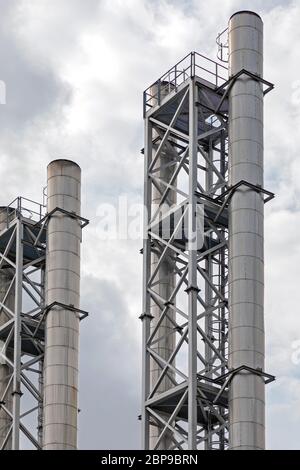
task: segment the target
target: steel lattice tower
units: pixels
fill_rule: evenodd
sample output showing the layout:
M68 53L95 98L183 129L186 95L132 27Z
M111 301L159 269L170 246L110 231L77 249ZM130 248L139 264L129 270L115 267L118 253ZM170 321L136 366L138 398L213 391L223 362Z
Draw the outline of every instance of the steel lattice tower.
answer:
M36 225L37 220L43 219L44 206L23 198L18 198L7 207L1 208L0 245L0 275L1 293L0 306L1 374L0 391L1 397L0 422L1 432L0 449L19 449L20 443L20 432L36 448L41 448L41 433L43 393L42 388L42 375L44 356L44 331L41 325L44 308L45 240L46 232ZM31 426L34 421L36 426Z
M258 58L262 61L262 20L253 12L239 12L231 18L229 28L229 74L225 66L193 51L144 92L145 145L144 150L144 202L145 208L143 258L143 312L141 316L143 327L142 446L147 449L195 449L264 448L264 411L262 399L264 384L274 378L263 371L264 346L262 342L263 306L255 307L262 298L257 288L263 289L262 280L255 277L261 272L261 236L258 232L256 211L274 195L263 188L263 181L253 170L262 166L261 116L263 95L274 87L262 78L262 69L256 70Z

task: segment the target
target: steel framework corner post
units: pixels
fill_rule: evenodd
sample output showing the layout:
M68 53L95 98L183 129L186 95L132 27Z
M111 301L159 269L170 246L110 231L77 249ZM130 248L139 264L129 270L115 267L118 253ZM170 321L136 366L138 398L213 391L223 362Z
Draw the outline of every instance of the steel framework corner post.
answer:
M164 259L160 261L162 254L162 250L158 245L151 251L151 261L150 274L156 273L153 284L152 290L154 295L150 298L150 335L156 328L157 330L153 337L158 340L152 347L152 351L158 353L166 362L171 355L174 348L175 340L174 321L175 323L175 312L171 309L168 310L168 315L161 321L161 309L160 302L169 298L175 285L175 274L174 263L171 250L167 250ZM147 143L148 151L152 153L150 163L154 161L156 154L157 156L156 160L153 166L153 172L156 178L156 182L151 189L151 207L149 211L150 215L158 211L157 219L163 225L162 221L164 214L176 204L176 192L170 191L164 202L161 206L160 203L161 197L166 188L166 185L170 183L176 169L171 145L160 149L157 141L160 137L159 132L148 123L150 133L149 138L152 142ZM150 356L150 389L154 387L159 378L161 370L161 366L155 357ZM161 382L157 389L156 393L161 393L167 391L171 386L174 373L169 371L168 375ZM153 449L162 430L157 426L150 426L150 433L149 440L150 448ZM158 104L167 95L167 90L161 87L165 84L160 84L153 86L153 93L158 93L158 103L154 99L152 104ZM169 449L172 443L167 432L166 432L157 449ZM173 181L173 185L176 185L176 181ZM158 321L160 323L157 329Z
M231 371L243 365L256 369L264 370L264 270L263 237L264 206L263 195L249 187L241 186L233 193L229 208L229 363ZM242 74L234 82L229 94L229 177L231 187L242 180L263 188L263 84L250 76ZM229 389L229 399L230 449L265 449L265 394L263 377L242 369L232 377ZM229 24L229 78L233 77L243 69L259 77L263 75L263 22L259 16L251 12L238 12L231 17Z
M79 308L80 298L80 258L81 226L80 222L76 216L80 216L80 204L81 170L77 164L68 160L55 160L48 165L48 173L47 212L52 215L48 219L46 262L46 308L50 308L47 313L44 376L44 397L43 448L47 450L77 449L78 387L78 354L79 332L79 316L75 308ZM60 208L67 212L53 211L57 208ZM61 304L49 307L57 301Z
M198 151L197 145L198 141L198 125L197 121L198 111L196 107L196 87L194 78L191 78L189 86L189 191L188 214L188 286L187 290L188 298L188 374L189 378L188 389L188 442L189 450L193 450L197 449L197 310L198 302L197 297L198 293L197 270L197 252L195 236L196 236L196 199L197 181L198 163L197 159Z
M21 324L22 302L22 291L23 269L23 226L19 215L17 222L16 229L16 263L15 286L15 298L14 321L14 363L13 386L13 412L12 435L12 450L19 450L20 440L20 411L21 389Z
M150 333L150 323L151 319L150 314L150 298L147 286L148 280L150 276L150 259L151 255L150 240L148 236L148 229L150 222L150 217L151 213L150 209L151 205L151 185L148 173L148 168L152 158L152 127L148 120L145 120L145 141L144 164L144 206L143 229L143 295L142 306L143 310L141 320L142 318L142 401L141 405L142 413L141 417L142 425L142 449L148 450L150 446L149 419L149 414L146 408L145 404L150 392L150 359L147 347L148 340Z
M42 450L43 446L43 417L44 399L43 394L44 396L44 354L40 360L38 365L39 369L38 384L38 390L41 397L38 405L37 428L37 438L39 445ZM45 302L45 262L41 269L41 310L44 315L46 305Z
M1 358L0 363L0 400L6 407L8 411L12 414L12 384L11 380L13 369L6 361ZM14 288L10 286L13 281L13 274L11 269L2 269L0 272L0 300L6 307L12 311L14 310L15 302L15 295ZM11 423L11 418L1 406L0 411L0 449L4 445ZM0 232L6 228L7 224L7 207L0 207ZM1 307L0 312L0 327L6 323L10 318L4 307ZM12 440L10 435L7 441L5 447L6 450L11 450L12 446ZM1 342L1 346L2 348L5 342ZM12 357L9 358L13 361Z

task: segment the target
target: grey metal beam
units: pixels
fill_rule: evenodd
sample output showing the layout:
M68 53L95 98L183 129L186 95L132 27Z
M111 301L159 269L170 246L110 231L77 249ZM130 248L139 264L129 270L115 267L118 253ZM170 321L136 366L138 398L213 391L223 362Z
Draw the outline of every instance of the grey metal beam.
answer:
M148 398L150 391L150 357L147 346L150 333L150 323L151 319L150 310L150 295L148 291L148 282L151 271L151 251L150 240L148 234L148 228L150 223L151 217L150 209L151 205L151 186L150 179L148 175L148 169L152 159L152 125L147 118L145 121L145 143L144 166L144 206L143 229L143 298L142 302L143 306L142 319L142 405L142 412L141 416L142 422L142 448L148 450L150 445L149 414L146 408L145 404Z
M197 349L197 297L198 293L197 272L197 253L195 235L196 237L196 198L195 194L197 187L197 156L198 114L196 106L196 91L194 79L191 79L189 89L189 187L188 229L189 242L188 255L188 294L188 339L189 343L188 356L188 372L189 376L188 393L188 440L189 450L195 450L197 445L197 357L196 353Z
M22 291L23 269L23 246L22 242L23 238L23 226L20 217L17 222L16 235L16 265L15 288L15 300L14 323L14 360L13 383L13 415L12 438L12 450L19 450L20 440L19 436L20 434L20 411L21 389L21 324L22 302Z

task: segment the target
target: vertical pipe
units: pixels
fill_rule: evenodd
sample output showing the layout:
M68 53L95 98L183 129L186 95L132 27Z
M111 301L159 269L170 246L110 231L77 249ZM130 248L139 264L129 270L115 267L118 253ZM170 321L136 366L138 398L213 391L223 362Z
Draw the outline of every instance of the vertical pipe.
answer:
M161 263L154 281L155 283L153 289L160 296L167 301L175 287L175 276L174 263L168 256L172 254L171 249L166 255L165 260ZM170 319L166 318L161 322L154 339L163 338L152 347L163 359L168 360L174 350L175 344L175 337L174 324ZM176 164L170 165L170 163L174 163L174 156L172 152L166 148L163 148L154 167L155 173L161 180L167 183L171 180L173 174L176 168ZM156 207L157 208L163 192L165 191L165 186L159 183L157 187L152 184L152 191L151 200L154 212ZM150 359L150 388L152 388L157 381L162 371L154 359ZM161 311L160 307L151 298L150 313L153 318L151 322L151 332L153 331L160 317ZM161 208L160 215L169 210L172 206L176 204L176 193L172 190L170 190L168 197L164 204ZM151 92L155 96L158 91L162 100L168 93L170 85L163 81L160 86L154 85ZM161 432L161 429L155 426L150 426L150 448L152 450ZM167 377L165 377L158 388L157 393L161 393L172 388L172 381ZM151 272L154 272L158 263L161 253L152 252L151 257ZM172 442L167 431L159 446L159 449L168 449ZM175 321L175 313L170 309L167 316ZM153 155L157 150L159 143L152 143ZM159 136L155 130L152 135L152 139L154 140ZM157 104L154 97L152 105ZM168 373L173 376L173 371Z
M229 211L229 367L234 369L244 365L254 368L264 369L264 281L263 236L264 206L262 195L242 185L234 194L231 200ZM231 186L243 180L259 186L263 186L263 95L262 84L248 76L242 75L235 82L229 94L229 178ZM234 375L230 386L229 399L230 423L230 449L265 449L265 393L263 377L243 371ZM231 77L243 69L261 77L263 72L263 22L257 13L242 11L234 14L229 21L229 72Z
M47 450L64 450L77 448L78 381L78 360L79 318L77 313L61 306L55 306L47 312L44 377L44 431L43 448ZM78 219L67 214L56 211L49 217L47 235L46 266L46 302L47 306L57 302L79 308L80 295L79 291L80 279L80 257L81 227ZM58 207L64 210L80 216L81 169L77 164L68 160L54 160L48 166L48 181L47 208L48 214Z
M7 292L10 285L12 283L13 275L12 269L2 267L0 270L0 301L4 302L5 306L14 312L14 303L15 295L13 286L12 286L7 296ZM10 367L6 364L4 360L0 358L0 401L7 388L12 371ZM0 448L1 448L11 424L11 419L4 410L0 408ZM0 232L6 229L7 225L8 217L10 218L9 212L6 207L0 207ZM7 409L12 413L12 385L10 385L3 400ZM0 311L0 326L4 325L10 318L3 308ZM5 450L10 450L12 446L11 436L5 446ZM6 356L9 356L9 351L6 351ZM9 357L12 361L13 358Z

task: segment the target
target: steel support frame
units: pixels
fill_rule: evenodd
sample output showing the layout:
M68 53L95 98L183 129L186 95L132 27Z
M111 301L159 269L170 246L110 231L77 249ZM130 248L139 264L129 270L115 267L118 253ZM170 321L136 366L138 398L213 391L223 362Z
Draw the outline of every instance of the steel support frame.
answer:
M12 281L3 300L0 304L0 310L6 312L7 320L0 328L1 338L5 337L0 353L1 361L9 366L10 374L8 386L0 398L1 408L10 418L10 424L6 431L6 436L2 443L1 450L6 449L10 440L12 450L19 450L22 440L22 447L41 449L42 423L43 377L44 342L41 323L44 307L44 283L45 251L42 245L35 246L37 232L33 230L34 222L16 211L15 218L7 223L7 229L1 233L0 238L6 233L11 233L4 248L0 253L0 269L10 270L12 277ZM6 297L10 289L14 289L15 303L13 311L6 306ZM34 255L32 260L25 259L24 252L24 245L30 246ZM11 391L10 384L12 384L12 408L7 407L8 395ZM24 350L23 344L30 345L29 349Z
M163 437L167 431L172 443L172 449L226 449L228 441L228 413L226 404L214 400L202 384L208 384L227 373L228 294L227 289L227 227L214 220L205 213L204 221L206 245L198 251L191 241L183 245L177 241L181 223L187 224L189 236L197 231L197 208L200 203L205 205L205 201L219 197L227 190L228 165L227 160L227 125L221 114L217 116L212 112L209 125L207 118L208 108L216 109L209 101L206 88L197 77L191 76L180 89L184 96L170 117L168 125L160 119L160 109L164 114L168 100L164 101L161 106L147 112L145 118L144 179L144 203L145 207L143 253L143 312L141 316L143 334L142 357L142 448L149 449L149 425L159 427L158 438L152 449L158 449ZM153 229L160 209L151 207L151 195L153 186L157 187L157 178L153 170L155 161L164 147L174 156L174 174L172 179L177 181L176 185L165 181L165 191L161 193L161 204L163 204L169 193L175 191L184 209L180 218L170 232L168 240ZM151 272L151 254L154 250L161 255L156 269L169 256L175 263L176 279L175 288L168 299L162 298L154 291L155 273ZM173 322L173 333L176 337L174 349L167 360L151 347L164 339L158 335L160 325L164 317ZM160 307L160 317L155 329L151 330L150 302L154 302ZM186 132L181 132L176 125L177 118L181 116L184 105L188 107L188 124ZM150 358L156 362L162 371L156 384L150 385ZM170 389L161 394L156 391L164 378L169 378ZM154 135L161 137L157 152L153 154ZM214 398L225 391L218 388L213 390ZM207 127L207 132L200 131L199 122ZM178 388L181 392L174 398L174 393ZM169 312L176 312L175 320ZM173 91L170 101L175 98Z

